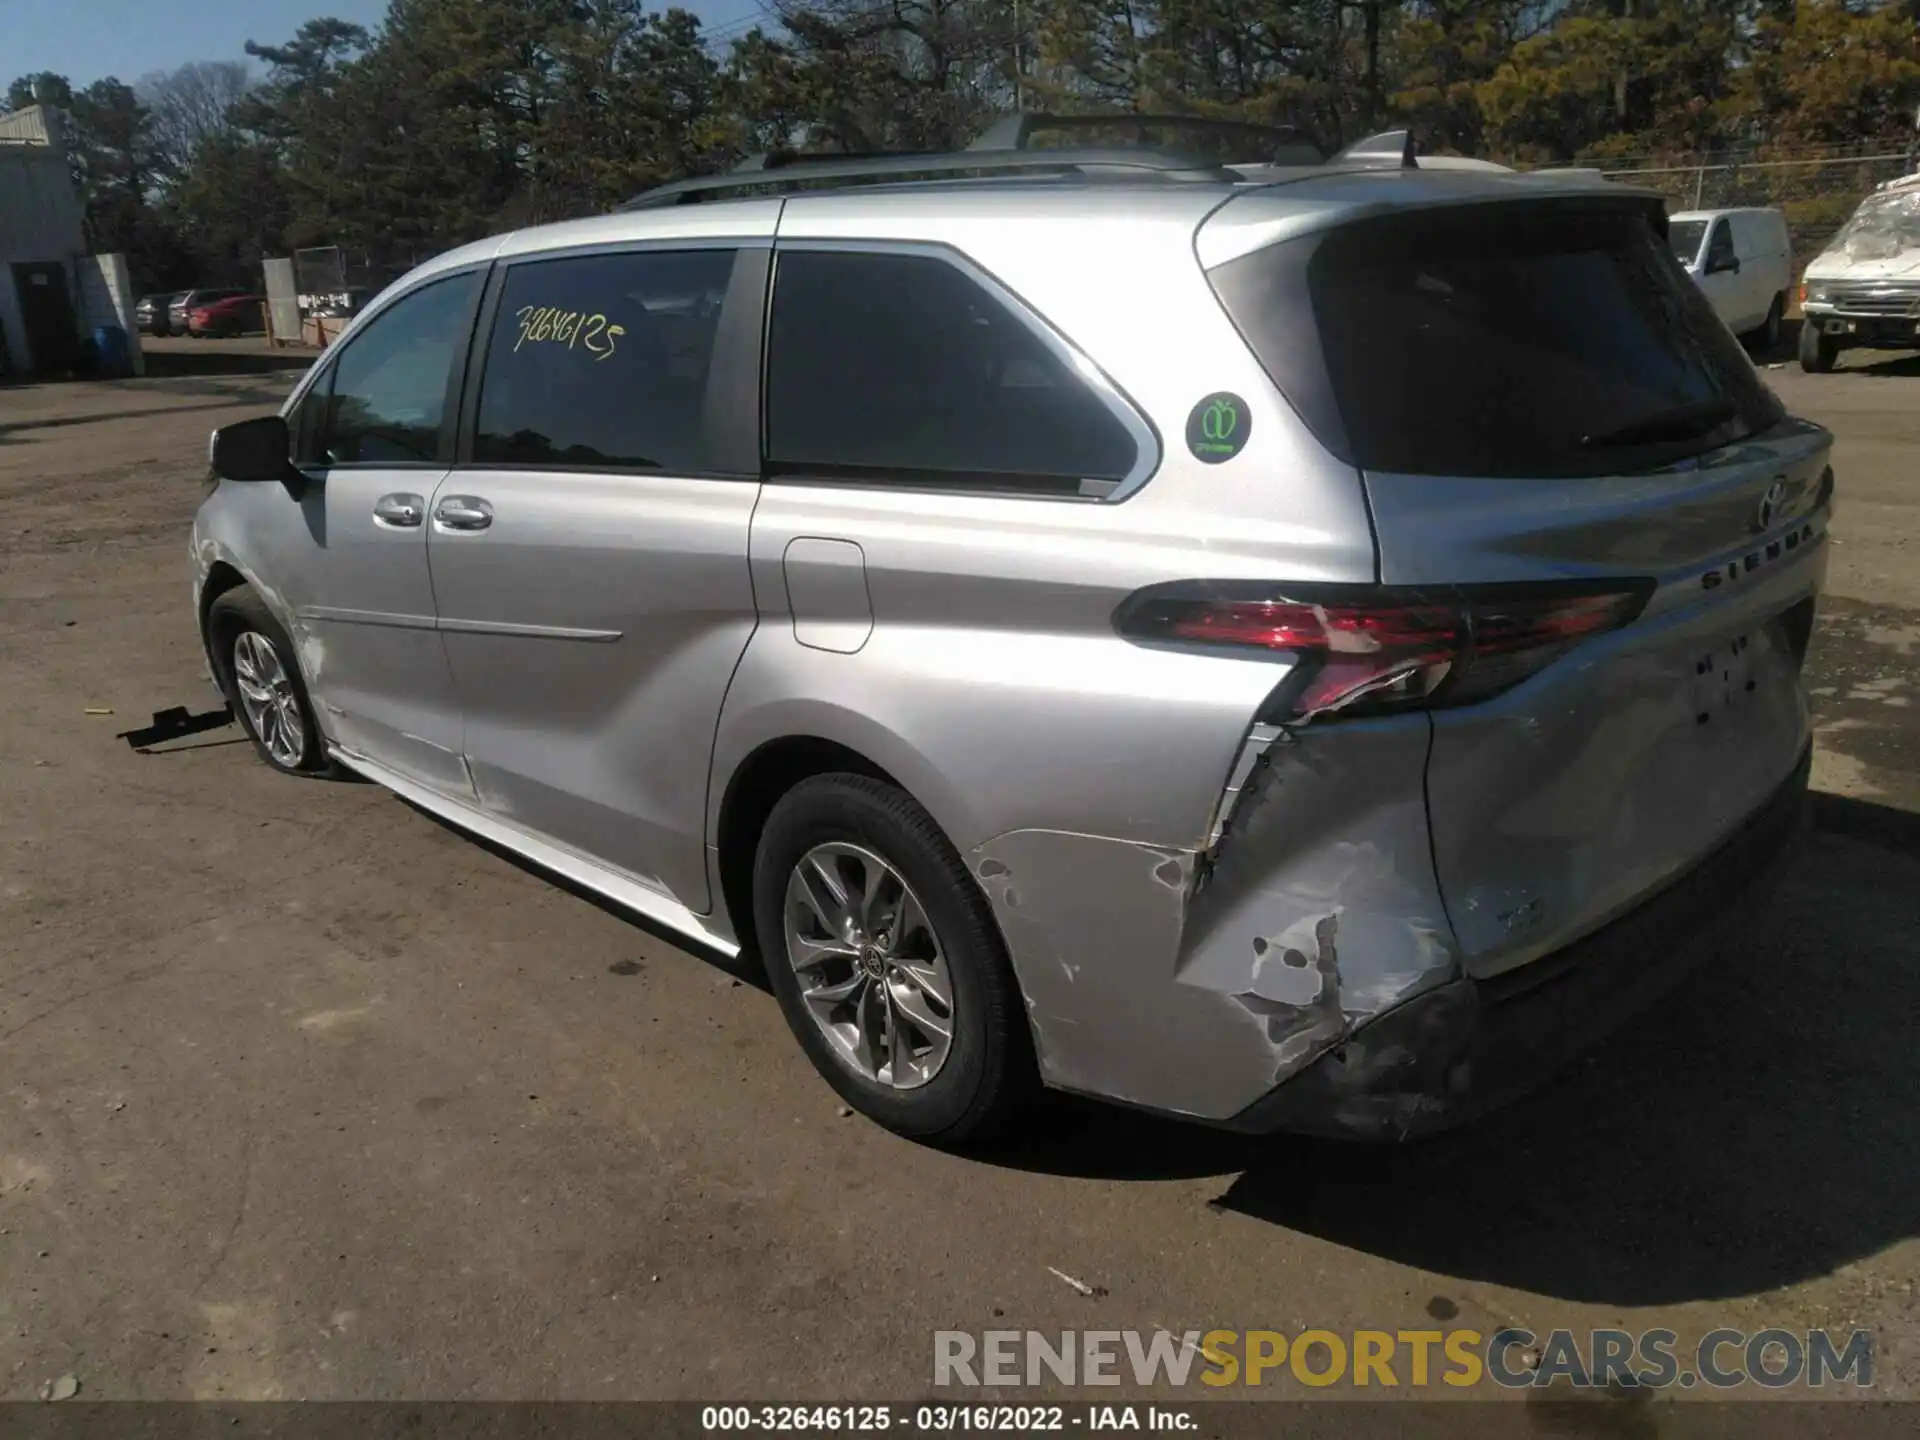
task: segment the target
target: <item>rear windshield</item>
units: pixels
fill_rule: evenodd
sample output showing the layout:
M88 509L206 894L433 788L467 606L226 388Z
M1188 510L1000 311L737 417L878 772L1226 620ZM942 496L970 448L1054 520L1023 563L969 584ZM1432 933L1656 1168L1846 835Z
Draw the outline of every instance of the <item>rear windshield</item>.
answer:
M1771 428L1784 413L1737 343L1681 268L1645 208L1612 202L1535 202L1371 220L1258 252L1212 272L1221 300L1278 385L1328 447L1362 468L1418 474L1550 477L1630 472L1664 465Z
M1691 262L1698 254L1708 223L1702 220L1676 220L1670 222L1668 237L1670 250L1683 264Z

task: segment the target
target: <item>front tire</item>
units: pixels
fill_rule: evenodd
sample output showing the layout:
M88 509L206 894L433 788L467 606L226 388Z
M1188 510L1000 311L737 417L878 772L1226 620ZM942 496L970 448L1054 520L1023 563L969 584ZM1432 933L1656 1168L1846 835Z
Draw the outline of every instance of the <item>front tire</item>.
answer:
M1832 371L1840 349L1832 338L1821 332L1817 321L1808 317L1803 319L1799 338L1798 355L1800 366L1806 373L1827 373Z
M1023 1003L988 905L952 846L927 813L899 788L866 776L843 773L817 776L800 783L777 803L762 830L754 865L754 920L768 977L788 1024L817 1070L849 1105L900 1135L940 1145L957 1145L999 1129L1024 1104L1033 1087L1033 1062Z
M323 741L289 636L251 586L241 586L217 596L208 613L209 646L222 688L233 705L235 715L262 760L281 773L305 775L324 773L328 768Z

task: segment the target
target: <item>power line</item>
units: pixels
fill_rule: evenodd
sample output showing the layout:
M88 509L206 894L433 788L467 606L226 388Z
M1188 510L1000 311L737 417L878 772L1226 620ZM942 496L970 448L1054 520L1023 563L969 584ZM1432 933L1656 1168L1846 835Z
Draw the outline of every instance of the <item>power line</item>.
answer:
M703 41L710 45L737 38L770 21L777 27L780 23L778 14L767 4L759 3L752 11L704 30Z

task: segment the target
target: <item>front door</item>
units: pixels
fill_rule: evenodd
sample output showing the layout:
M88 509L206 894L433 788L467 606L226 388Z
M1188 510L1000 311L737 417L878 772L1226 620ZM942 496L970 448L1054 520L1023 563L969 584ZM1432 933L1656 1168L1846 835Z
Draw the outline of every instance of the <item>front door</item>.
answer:
M451 460L450 379L456 357L464 353L482 277L472 271L429 282L387 306L331 357L293 416L298 464L310 483L300 501L308 521L300 555L278 557L275 571L299 629L301 659L326 732L345 749L449 795L472 798L463 755L460 707L439 639L427 548L427 507Z
M765 243L681 249L626 249L515 261L496 280L484 357L461 461L435 494L427 536L443 643L466 714L466 754L481 802L504 819L653 885L696 912L708 910L703 825L713 736L724 691L756 623L747 541L758 488L757 362L769 254ZM778 207L765 207L765 234Z
M14 263L12 273L27 341L26 367L46 373L76 369L80 356L80 342L64 266L58 262Z
M1709 235L1700 278L1700 287L1723 323L1738 334L1753 323L1746 297L1747 283L1743 278L1729 220L1722 216L1714 221Z

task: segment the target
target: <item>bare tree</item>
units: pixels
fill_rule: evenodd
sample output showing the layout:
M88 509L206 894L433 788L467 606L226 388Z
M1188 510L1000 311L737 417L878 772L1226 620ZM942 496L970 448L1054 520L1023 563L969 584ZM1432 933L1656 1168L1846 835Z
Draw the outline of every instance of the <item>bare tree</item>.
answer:
M141 79L137 94L151 113L151 129L163 173L172 179L185 175L202 144L227 134L233 127L232 109L255 84L248 66L242 62L193 62L168 72L158 72Z

